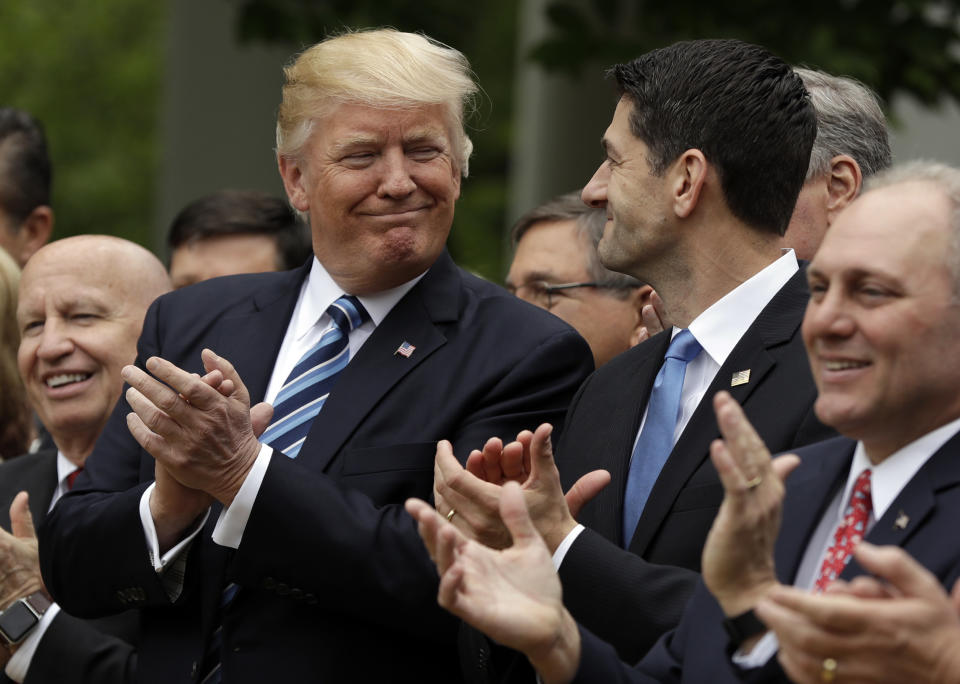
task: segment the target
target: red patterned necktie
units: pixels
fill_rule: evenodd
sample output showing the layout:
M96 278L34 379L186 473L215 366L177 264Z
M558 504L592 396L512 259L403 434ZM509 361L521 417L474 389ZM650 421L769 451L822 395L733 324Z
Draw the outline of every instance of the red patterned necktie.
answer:
M815 592L823 592L829 584L839 576L852 556L852 551L866 533L866 527L872 508L871 485L871 469L865 469L858 477L855 483L847 506L844 511L844 516L837 528L831 545L827 551L814 587Z
M66 480L67 487L68 491L72 489L77 478L83 469L82 465L76 469L72 472L67 475Z

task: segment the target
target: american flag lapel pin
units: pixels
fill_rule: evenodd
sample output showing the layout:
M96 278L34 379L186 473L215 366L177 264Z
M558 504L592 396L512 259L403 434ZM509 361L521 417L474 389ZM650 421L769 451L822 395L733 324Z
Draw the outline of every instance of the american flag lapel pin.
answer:
M747 369L733 373L731 380L731 387L735 387L741 385L749 383L751 370Z
M899 530L905 530L909 523L909 516L901 509L894 523L894 529Z
M400 355L406 358L410 358L416 348L415 346L406 341L403 342L397 349L394 353L394 355Z

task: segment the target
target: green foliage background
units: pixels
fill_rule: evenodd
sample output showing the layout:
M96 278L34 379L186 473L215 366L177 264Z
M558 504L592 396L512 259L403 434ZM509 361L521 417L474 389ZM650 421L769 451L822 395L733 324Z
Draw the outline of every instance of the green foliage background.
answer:
M157 135L165 3L154 0L98 0L94 2L72 2L65 0L6 0L0 3L0 105L20 107L34 114L45 126L54 167L53 200L56 218L55 238L80 233L107 233L121 235L145 245L151 245L154 189L158 157Z
M910 93L927 105L947 97L960 100L960 56L956 0L807 0L802 5L764 0L687 0L683 3L658 3L639 0L555 0L545 4L550 33L528 55L516 55L519 3L515 0L452 1L441 0L199 0L230 3L237 12L236 39L304 46L346 27L388 26L425 33L465 52L486 92L469 124L477 147L458 208L449 248L460 263L496 280L501 277L516 63L529 58L553 73L576 73L586 65L611 64L682 38L734 36L766 45L790 62L855 76L872 86L887 100L898 92ZM84 3L61 0L4 0L0 5L0 104L24 107L45 122L54 162L55 236L95 231L121 235L146 245L154 245L153 206L159 155L158 133L167 3L159 0L100 0Z

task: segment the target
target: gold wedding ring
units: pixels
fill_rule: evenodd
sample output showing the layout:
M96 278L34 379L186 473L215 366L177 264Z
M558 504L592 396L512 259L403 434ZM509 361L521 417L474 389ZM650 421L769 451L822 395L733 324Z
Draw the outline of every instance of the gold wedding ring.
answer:
M446 517L447 522L451 522L454 517L456 514L456 510L452 508L451 509L447 514Z
M762 476L758 475L757 476L749 480L745 483L745 487L749 490L751 490L757 487L761 484L763 480Z
M828 683L834 681L836 677L836 673L838 665L836 659L828 657L822 661L821 680Z

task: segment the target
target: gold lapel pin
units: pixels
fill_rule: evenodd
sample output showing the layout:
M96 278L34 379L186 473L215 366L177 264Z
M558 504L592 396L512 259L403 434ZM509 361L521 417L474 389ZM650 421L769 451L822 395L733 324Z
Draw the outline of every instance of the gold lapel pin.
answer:
M905 530L909 522L909 516L902 510L900 510L896 519L894 523L894 529Z
M733 373L731 380L731 387L735 387L749 383L751 370L747 369Z

